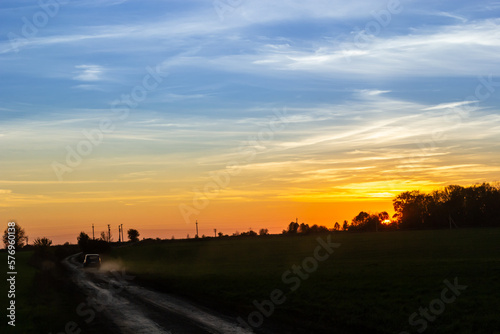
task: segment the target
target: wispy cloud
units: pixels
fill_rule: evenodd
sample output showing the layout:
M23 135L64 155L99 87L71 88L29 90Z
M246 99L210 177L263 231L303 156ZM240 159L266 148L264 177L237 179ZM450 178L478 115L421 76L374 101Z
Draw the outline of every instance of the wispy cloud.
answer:
M102 66L96 65L78 65L74 67L77 69L77 73L73 78L74 80L83 81L99 81L103 79L104 69Z
M256 48L253 54L216 56L208 59L199 55L192 59L185 57L176 65L193 66L220 66L226 70L266 74L278 73L309 72L325 76L336 74L344 75L377 76L381 77L409 75L415 76L456 75L476 75L480 73L486 74L498 67L499 62L496 55L500 50L500 19L487 19L466 24L443 26L434 29L416 28L408 35L394 35L385 37L369 36L366 40L354 41L354 36L346 36L343 41L337 39L335 43L326 40L316 41L316 45L307 47L287 44L278 44L280 48L272 47L268 44Z
M361 92L364 93L367 95L371 96L375 96L388 93L392 92L389 90L365 90Z
M467 18L462 16L458 15L448 12L444 12L440 11L440 12L429 13L432 15L433 15L452 18L460 21L463 23L467 22L468 20Z
M432 110L451 109L466 105L477 102L478 101L462 101L460 102L443 103L430 107L424 108L423 110L427 111Z

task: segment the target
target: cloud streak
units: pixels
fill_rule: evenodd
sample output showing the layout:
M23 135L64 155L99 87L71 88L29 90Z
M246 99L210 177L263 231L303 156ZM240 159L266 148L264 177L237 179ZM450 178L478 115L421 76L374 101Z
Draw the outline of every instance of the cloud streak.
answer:
M75 80L89 82L102 80L102 77L104 73L104 69L101 66L97 65L78 65L74 67L77 69L77 73L74 77L73 79Z

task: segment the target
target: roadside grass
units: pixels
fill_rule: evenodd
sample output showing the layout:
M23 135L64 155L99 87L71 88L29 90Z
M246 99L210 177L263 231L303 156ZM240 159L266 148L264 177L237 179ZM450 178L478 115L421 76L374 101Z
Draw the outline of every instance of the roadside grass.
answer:
M10 326L6 323L10 320L6 316L2 317L2 321L0 324L0 333L35 333L36 331L34 326L31 300L32 301L34 293L34 289L33 284L36 273L36 269L28 264L28 260L32 257L33 252L16 252L16 291L15 295L16 315L15 327ZM3 265L4 271L3 278L0 283L2 306L3 314L8 314L7 308L10 302L7 295L9 290L7 271L7 252L0 252L0 260Z
M275 333L399 333L403 331L414 333L423 326L409 324L409 316L421 308L429 308L430 302L441 297L441 292L446 286L442 281L447 280L453 283L456 276L459 285L468 286L452 303L446 304L443 312L431 321L427 321L425 333L500 333L500 300L498 292L500 287L500 229L463 229L449 230L371 233L334 233L331 241L342 244L327 260L319 263L317 270L309 274L308 278L300 281L299 288L291 292L292 283L283 283L282 275L294 265L301 265L304 259L312 256L320 237L326 240L326 236L279 236L240 238L219 238L154 242L142 242L133 246L115 249L105 261L119 260L124 263L129 273L136 276L136 280L161 290L189 297L211 307L227 310L233 315L247 320L250 313L256 311L253 301L270 300L270 294L275 288L285 292L286 302L276 307L272 315L265 319L263 327L272 328Z
M100 319L96 318L91 324L86 324L76 312L77 306L85 299L68 279L64 270L57 261L43 260L33 257L34 251L17 251L16 256L16 318L15 327L8 325L9 319L4 316L0 325L0 333L54 333L67 333L66 325L70 322L76 322L77 328L71 329L70 332L82 330L82 332L103 333L108 332L106 327L101 326ZM9 302L7 296L8 287L5 273L0 285L2 309L6 310ZM0 261L5 264L3 268L7 268L7 252L0 252Z

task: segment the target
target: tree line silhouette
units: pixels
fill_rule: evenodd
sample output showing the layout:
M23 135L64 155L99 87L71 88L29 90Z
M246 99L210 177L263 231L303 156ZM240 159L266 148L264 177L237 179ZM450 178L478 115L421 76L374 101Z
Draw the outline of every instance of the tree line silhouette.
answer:
M86 233L82 231L77 237L78 245L83 253L91 253L93 252L97 253L101 253L109 251L110 247L110 240L106 237L105 232L101 232L101 237L97 239L93 239ZM129 242L138 242L140 234L138 230L134 229L129 229L128 232Z
M303 235L343 230L353 232L422 229L437 229L455 227L500 227L500 184L492 185L488 183L466 187L455 185L448 186L441 190L435 190L429 193L425 193L418 190L402 192L393 199L394 214L392 220L387 212L371 213L362 211L352 219L351 223L344 221L342 228L336 222L333 229L316 225L310 226L303 223L291 222L286 230L283 230L282 234L289 235Z
M442 190L436 190L429 193L425 193L418 191L406 191L396 196L393 201L394 209L396 213L393 217L400 229L430 229L445 228L449 227L451 223L459 227L500 227L500 183L494 186L484 182L483 184L464 187L457 185L451 185L446 187Z
M493 184L485 183L466 187L455 185L450 185L441 190L437 190L427 193L416 190L402 192L393 199L393 205L395 213L391 218L387 212L371 213L362 211L352 219L350 225L346 219L341 226L337 221L333 228L315 224L311 226L305 223L292 222L282 231L282 235L303 235L325 233L340 231L360 232L371 231L425 229L436 229L454 227L500 227L500 183ZM101 233L101 238L93 240L84 231L77 236L78 245L83 252L95 251L97 252L109 250L110 245L104 233ZM20 225L15 224L15 248L20 249L26 247L28 239L24 229ZM52 242L49 238L36 238L32 247L43 253L51 246ZM258 233L251 230L247 232L235 232L231 237L247 237L266 236L270 234L267 228L262 228ZM129 229L128 233L129 241L134 242L139 241L139 232L135 229ZM3 243L7 248L8 240L7 228L3 235ZM217 237L230 237L220 232Z

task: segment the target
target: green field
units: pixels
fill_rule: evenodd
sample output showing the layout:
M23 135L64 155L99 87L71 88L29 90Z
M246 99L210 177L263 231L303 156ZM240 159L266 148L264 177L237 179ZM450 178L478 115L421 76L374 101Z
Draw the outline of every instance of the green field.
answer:
M135 280L162 290L190 297L205 305L229 312L234 317L239 316L247 321L250 313L258 310L251 302L269 300L272 290L279 289L284 292L286 300L275 309L256 332L268 329L276 333L397 333L404 331L415 333L423 328L424 317L419 315L412 320L419 322L409 325L409 317L421 307L428 308L431 302L438 315L426 321L425 333L500 333L500 229L466 229L452 230L370 233L334 233L331 240L341 244L327 260L319 262L315 272L312 261L308 262L310 272L308 279L297 279L291 284L292 273L286 276L287 281L282 281L282 275L294 265L301 265L306 258L311 257L319 244L316 236L234 238L187 240L140 243L134 246L115 249L107 260L122 260ZM453 285L456 277L459 285L466 285L453 302L442 303L444 310L438 310L445 279ZM295 291L291 291L292 286L296 287L297 281L301 284ZM448 291L447 299L455 295Z
M33 283L35 278L36 269L28 264L28 259L32 256L32 252L20 252L16 254L16 269L18 274L16 278L16 324L15 329L6 323L10 320L4 315L8 306L9 300L7 295L8 293L9 287L7 283L7 252L2 252L0 256L0 260L4 269L3 279L0 284L2 298L0 299L2 302L2 322L0 325L0 329L2 333L25 333L35 332L33 322L33 315L31 311L32 306L30 302L32 300L34 292L34 287Z
M69 322L75 322L84 333L107 333L99 330L104 327L99 317L89 324L85 323L76 312L77 305L85 300L83 295L78 292L68 278L65 272L56 259L50 260L33 257L33 251L21 251L16 253L16 291L15 295L16 309L16 317L15 328L7 324L8 319L5 315L9 302L7 294L9 289L6 278L7 266L7 252L0 252L0 260L3 265L4 271L3 278L0 283L1 296L0 300L2 309L2 320L0 324L0 333L18 333L29 334L66 332L65 327Z

